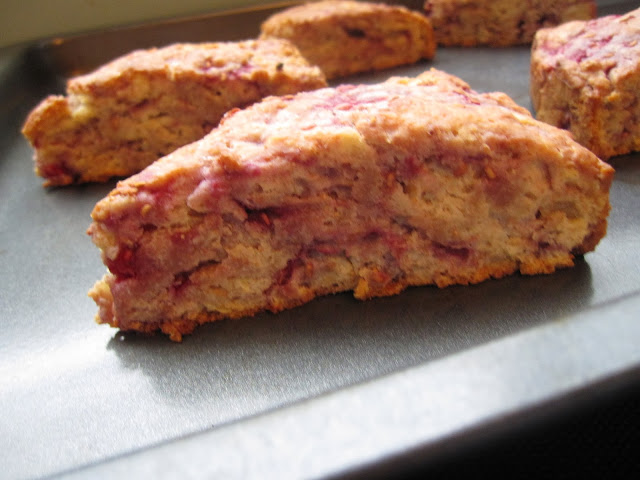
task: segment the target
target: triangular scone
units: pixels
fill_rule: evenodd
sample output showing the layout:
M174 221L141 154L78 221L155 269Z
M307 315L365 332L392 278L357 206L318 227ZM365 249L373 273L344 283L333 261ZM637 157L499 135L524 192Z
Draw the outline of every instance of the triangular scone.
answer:
M432 25L423 14L400 5L389 5L384 3L347 0L326 0L296 5L274 14L261 24L261 38L283 38L291 41L310 62L320 67L329 80L363 72L381 70L417 62L423 59L432 59L437 51Z
M66 96L49 96L29 114L22 131L35 149L35 172L45 179L44 186L101 181L136 173L157 159L184 145L201 138L218 124L224 113L233 108L244 107L269 95L281 95L325 87L326 80L319 68L310 65L289 41L271 39L197 44L177 44L157 49L139 50L123 56L90 73L68 80Z
M396 77L382 84L330 88L279 98L271 97L253 106L227 115L220 126L200 141L184 147L123 182L95 207L90 233L110 271L89 293L99 306L98 321L126 330L151 331L160 329L176 340L202 323L226 317L241 317L265 310L275 312L307 302L316 296L350 290L360 299L395 294L411 285L469 284L514 273L538 274L573 265L574 257L593 249L605 233L613 169L570 138L569 133L538 121L503 94L478 94L457 78L432 70L414 79Z

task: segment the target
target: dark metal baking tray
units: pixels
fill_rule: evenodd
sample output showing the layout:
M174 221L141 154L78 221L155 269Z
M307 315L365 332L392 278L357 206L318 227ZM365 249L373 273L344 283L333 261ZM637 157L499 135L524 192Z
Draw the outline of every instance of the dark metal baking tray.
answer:
M92 322L96 309L85 293L104 270L97 251L85 233L92 208L115 184L43 189L32 171L32 151L19 132L26 115L45 95L64 91L63 77L134 48L177 41L226 40L255 37L259 22L273 11L272 7L247 11L229 12L173 22L118 29L66 39L11 47L0 50L0 337L0 477L26 478L56 475L85 478L202 476L279 478L332 476L394 466L413 452L425 463L470 440L543 413L573 407L616 385L640 383L640 154L612 159L616 172L611 194L612 209L607 237L572 268L546 276L514 276L469 287L412 288L394 297L358 302L349 293L321 298L291 311L205 325L178 345L164 338L124 334ZM378 81L392 75L414 75L432 66L463 77L478 91L503 90L528 109L528 47L498 49L440 49L434 61L348 79L349 83ZM607 2L599 13L623 12L637 7L630 2Z

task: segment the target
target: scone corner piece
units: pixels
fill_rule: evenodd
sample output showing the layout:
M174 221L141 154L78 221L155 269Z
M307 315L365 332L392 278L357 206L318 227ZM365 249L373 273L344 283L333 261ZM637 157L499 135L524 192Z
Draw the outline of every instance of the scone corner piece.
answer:
M622 15L610 15L587 21L574 21L552 28L542 29L536 35L532 48L530 72L530 95L538 119L550 124L570 131L576 140L604 160L620 155L640 151L640 105L638 101L640 89L640 8Z

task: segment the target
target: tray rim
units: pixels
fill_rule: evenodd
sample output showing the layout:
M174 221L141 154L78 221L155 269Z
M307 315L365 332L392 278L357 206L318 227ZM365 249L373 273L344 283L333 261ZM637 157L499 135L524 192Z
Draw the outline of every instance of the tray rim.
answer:
M421 466L426 466L453 448L455 442L464 437L467 447L497 435L592 404L603 397L640 384L640 324L635 317L640 308L640 295L638 291L570 315L556 322L512 335L430 362L230 423L60 474L60 478L119 478L123 475L165 479L187 472L191 478L259 478L267 470L277 478L320 478L382 472L409 458L419 457ZM549 343L563 355L555 358L557 370L571 374L558 376L549 384L548 363L526 362L529 368L511 378L513 395L496 399L488 387L495 385L502 364L520 362L523 356L537 357L541 347L548 348ZM601 344L607 349L606 362L581 362L592 346L583 324L599 328ZM469 403L458 400L474 397L475 411L465 410ZM456 383L439 383L446 375L456 375ZM427 403L422 389L429 386ZM367 410L365 419L360 416L364 404ZM605 312L608 317L605 325L601 320ZM482 368L467 368L473 362ZM327 435L326 424L333 426Z

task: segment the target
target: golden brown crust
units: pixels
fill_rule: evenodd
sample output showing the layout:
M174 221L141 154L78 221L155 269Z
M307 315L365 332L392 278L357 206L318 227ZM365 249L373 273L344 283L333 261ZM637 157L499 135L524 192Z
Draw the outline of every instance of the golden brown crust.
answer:
M532 47L530 88L532 101L538 119L570 131L578 141L603 159L640 150L640 104L637 99L640 88L640 8L622 16L609 16L586 22L571 22L552 29L542 29L536 36Z
M128 330L162 330L176 339L204 322L290 308L322 295L351 290L358 299L396 294L408 286L470 284L519 272L526 274L548 273L573 265L574 256L592 250L605 233L613 169L571 139L567 132L537 121L504 94L477 94L458 78L433 70L413 79L396 77L377 85L343 86L284 97L273 97L225 117L220 126L201 140L180 149L123 182L95 207L90 233L110 271L90 292L100 307L97 321Z
M326 0L293 7L270 17L261 26L262 38L285 38L294 43L311 63L318 65L329 79L345 76L361 72L385 69L400 65L415 63L421 59L430 59L434 57L436 47L430 22L423 15L400 6L345 0Z
M466 47L483 46L501 47L531 43L536 31L541 28L557 25L572 20L584 20L594 18L596 14L596 4L594 0L523 0L519 1L507 0L426 0L424 4L425 13L432 22L437 43L444 46L462 46Z
M64 185L72 183L104 181L112 177L127 176L139 171L156 159L203 136L218 123L223 114L232 108L245 106L269 95L283 95L326 86L325 78L317 67L310 66L293 45L283 40L273 39L232 43L178 44L158 49L135 51L111 62L92 73L71 79L68 83L66 96L52 96L44 100L27 118L23 132L35 149L35 173L45 178L45 185Z

